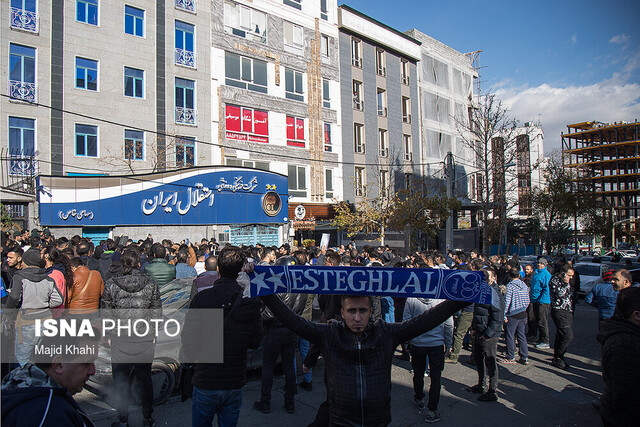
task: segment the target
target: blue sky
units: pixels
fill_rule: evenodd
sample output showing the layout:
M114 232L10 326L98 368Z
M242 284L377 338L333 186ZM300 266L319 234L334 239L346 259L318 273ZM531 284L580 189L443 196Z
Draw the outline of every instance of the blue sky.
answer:
M640 16L640 0L541 0L534 2L495 0L397 0L393 2L382 0L351 0L344 3L400 31L416 28L461 52L481 50L480 59L483 92L492 91L509 106L512 116L523 122L540 120L545 132L545 153L560 147L560 131L566 131L566 124L590 120L609 122L640 119L640 27L637 23Z

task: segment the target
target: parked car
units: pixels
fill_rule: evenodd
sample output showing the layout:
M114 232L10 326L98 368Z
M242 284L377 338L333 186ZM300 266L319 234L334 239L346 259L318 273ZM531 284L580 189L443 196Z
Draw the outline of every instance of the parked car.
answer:
M603 283L602 275L604 272L609 270L609 266L605 264L589 262L579 262L574 265L575 272L576 270L580 276L580 290L577 292L582 295L586 295L597 283Z

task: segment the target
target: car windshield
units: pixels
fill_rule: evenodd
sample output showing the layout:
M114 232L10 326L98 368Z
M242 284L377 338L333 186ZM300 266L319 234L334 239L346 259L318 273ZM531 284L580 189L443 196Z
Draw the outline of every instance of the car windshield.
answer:
M576 264L575 269L580 275L585 276L600 276L600 266L582 265L577 265Z

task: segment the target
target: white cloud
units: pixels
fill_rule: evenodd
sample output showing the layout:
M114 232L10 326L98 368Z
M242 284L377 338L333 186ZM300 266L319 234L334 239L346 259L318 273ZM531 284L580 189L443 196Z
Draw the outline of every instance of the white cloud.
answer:
M627 34L620 34L612 37L609 41L610 44L623 44L627 43L630 39L630 36Z
M572 45L576 45L578 38L576 34L573 34L569 40L568 41L569 44Z

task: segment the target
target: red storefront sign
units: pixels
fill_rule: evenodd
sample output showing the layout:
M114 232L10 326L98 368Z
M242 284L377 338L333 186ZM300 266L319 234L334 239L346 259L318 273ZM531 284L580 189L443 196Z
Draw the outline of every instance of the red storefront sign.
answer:
M304 119L290 116L286 116L287 138L287 145L291 146L302 147L304 148L306 144L305 140L304 131Z
M266 111L231 105L226 105L225 114L226 138L241 141L248 141L253 142L268 143L268 112Z

